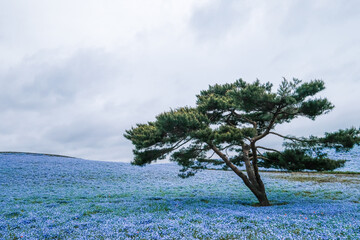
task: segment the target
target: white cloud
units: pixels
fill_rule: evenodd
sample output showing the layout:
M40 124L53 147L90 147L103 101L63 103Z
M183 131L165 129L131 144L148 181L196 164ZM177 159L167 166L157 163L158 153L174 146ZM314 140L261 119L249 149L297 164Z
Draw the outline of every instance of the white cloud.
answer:
M279 83L283 77L307 80L318 78L325 80L327 88L323 95L328 97L337 107L333 112L315 122L302 120L279 128L283 133L290 132L294 134L320 133L359 124L360 120L356 90L360 90L359 68L360 34L356 30L360 22L360 17L357 13L360 4L356 1L302 1L174 1L41 1L33 0L21 3L0 1L0 58L0 139L1 151L16 151L49 152L102 160L130 160L132 146L122 135L124 131L137 123L153 120L157 114L175 107L195 104L195 95L210 84L230 82L240 77L248 81L259 80Z

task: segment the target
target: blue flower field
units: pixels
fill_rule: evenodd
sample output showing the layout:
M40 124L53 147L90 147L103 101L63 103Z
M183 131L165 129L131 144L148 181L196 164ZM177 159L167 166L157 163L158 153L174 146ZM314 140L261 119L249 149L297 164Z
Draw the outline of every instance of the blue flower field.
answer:
M256 199L237 176L232 171L206 170L189 179L182 179L177 176L180 167L173 163L149 165L143 168L124 163L92 161L63 157L33 154L11 153L0 153L0 239L360 239L360 174L344 174L265 172L261 173L267 190L269 199L273 205L269 207L255 207ZM343 156L351 159L342 171L360 171L359 156L353 152L348 156Z

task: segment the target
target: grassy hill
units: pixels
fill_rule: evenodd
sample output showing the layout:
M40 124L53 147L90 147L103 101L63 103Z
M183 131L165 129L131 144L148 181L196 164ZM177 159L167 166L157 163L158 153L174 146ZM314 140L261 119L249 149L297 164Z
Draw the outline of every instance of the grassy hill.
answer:
M80 159L58 156L20 153L1 153L0 158L0 239L353 239L360 238L360 176L356 174L281 173L267 172L262 173L270 201L275 205L268 207L253 207L256 200L235 174L230 171L204 171L189 179L177 178L179 167L174 164L161 164L139 167L124 163L88 161Z

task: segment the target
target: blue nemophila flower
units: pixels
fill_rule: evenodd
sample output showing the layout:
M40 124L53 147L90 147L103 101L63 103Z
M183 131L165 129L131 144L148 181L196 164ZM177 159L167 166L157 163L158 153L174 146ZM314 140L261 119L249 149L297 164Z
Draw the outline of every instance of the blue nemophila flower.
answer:
M90 161L76 159L28 155L10 155L0 154L0 239L22 238L29 239L207 239L355 239L360 237L360 180L358 176L344 175L335 180L333 175L319 175L310 181L309 176L295 175L291 173L264 173L264 180L270 193L269 198L275 205L265 208L251 206L255 201L250 193L236 179L235 175L229 171L203 171L191 179L177 178L178 166L171 164L161 164L144 167L138 167L123 163L114 163Z

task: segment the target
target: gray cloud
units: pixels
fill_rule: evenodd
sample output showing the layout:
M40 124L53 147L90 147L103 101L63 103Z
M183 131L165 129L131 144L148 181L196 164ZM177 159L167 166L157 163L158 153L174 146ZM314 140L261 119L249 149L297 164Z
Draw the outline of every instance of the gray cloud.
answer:
M315 28L321 31L321 29L330 29L338 31L339 29L333 28L340 25L345 26L353 21L359 22L359 10L358 12L359 3L356 1L345 1L347 2L339 1L316 1L306 0L304 1L291 1L288 7L286 17L286 21L283 22L281 29L284 34L290 34L299 35L305 31L309 30L313 30Z
M3 111L10 110L17 108L29 110L43 108L48 108L60 105L72 104L80 94L95 94L102 86L106 86L118 76L122 64L99 50L86 49L88 50L78 50L75 54L61 60L54 58L59 52L40 53L28 58L18 65L13 67L1 75L1 106Z
M23 149L37 151L47 152L47 149L72 153L66 147L76 148L80 145L84 147L102 147L112 139L123 134L118 126L123 123L115 123L122 118L121 113L110 114L103 111L107 102L106 97L107 93L113 95L122 83L120 80L122 64L114 57L100 50L78 50L75 54L64 59L53 62L47 62L49 57L44 53L29 58L22 63L8 70L1 78L1 109L2 113L0 117L6 124L2 132L1 138L2 146L6 145L15 150ZM14 139L13 144L6 143L10 137ZM48 55L59 54L51 51Z
M208 39L213 39L224 38L229 33L232 28L236 28L237 30L241 30L241 29L248 19L250 15L252 10L246 1L238 1L233 0L229 1L211 1L208 5L200 7L195 10L191 18L191 24L194 28L198 37L199 37L201 41L205 41Z
M157 114L175 107L195 104L195 95L210 84L230 82L240 77L250 82L258 78L263 81L270 81L277 85L283 77L307 80L318 78L325 80L327 88L322 95L327 97L337 106L334 111L316 121L298 120L279 128L280 132L304 135L322 132L360 124L360 107L356 93L360 88L360 64L358 60L360 53L360 35L356 30L360 22L360 17L356 10L360 7L358 1L348 1L343 4L339 1L238 1L155 1L152 5L140 0L122 5L115 1L104 4L65 1L54 3L33 1L33 8L1 2L0 7L6 14L0 15L0 49L3 53L0 58L0 150L58 153L92 159L130 161L132 145L122 136L124 131L137 123L153 120ZM277 139L271 139L268 144L278 144Z

